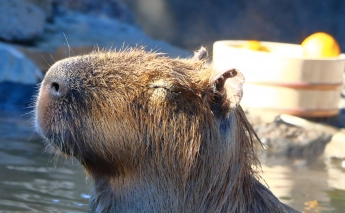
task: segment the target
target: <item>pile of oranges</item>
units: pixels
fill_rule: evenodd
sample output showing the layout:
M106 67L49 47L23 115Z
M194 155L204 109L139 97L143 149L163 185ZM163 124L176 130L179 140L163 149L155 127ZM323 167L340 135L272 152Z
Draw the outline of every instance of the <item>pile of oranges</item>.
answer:
M339 45L335 38L332 36L324 32L318 32L308 36L301 44L302 49L303 47L303 56L307 58L328 58L337 57L341 54L341 50ZM252 50L257 51L269 52L268 48L262 45L259 41L255 40L248 40L240 46L238 47L240 48Z

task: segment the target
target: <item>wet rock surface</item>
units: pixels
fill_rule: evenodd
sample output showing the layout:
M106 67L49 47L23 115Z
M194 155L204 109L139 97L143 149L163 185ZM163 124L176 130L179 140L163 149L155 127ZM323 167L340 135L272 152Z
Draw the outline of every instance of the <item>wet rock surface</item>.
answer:
M315 130L308 130L304 128L298 127L284 122L278 118L275 121L268 123L263 122L258 119L252 119L250 120L256 132L260 139L263 144L263 149L258 147L258 150L261 155L280 155L288 157L301 158L306 158L311 160L315 159L320 156L323 152L327 144L331 139L333 135Z
M268 111L250 110L246 112L248 119L252 125L262 143L262 147L258 142L256 146L259 156L266 158L286 157L296 159L304 159L305 163L313 162L320 157L324 157L328 159L338 158L339 159L345 159L345 155L340 152L345 149L345 143L344 124L333 122L339 120L344 116L342 113L337 116L329 118L309 118L309 119L292 116L291 115L277 114Z

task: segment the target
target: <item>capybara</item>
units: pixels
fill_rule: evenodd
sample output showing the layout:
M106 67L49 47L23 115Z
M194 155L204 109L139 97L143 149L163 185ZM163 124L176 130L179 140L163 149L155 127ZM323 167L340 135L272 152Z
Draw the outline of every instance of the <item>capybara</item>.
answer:
M172 59L162 54L144 51L143 48L128 48L118 51L96 51L87 55L68 58L55 63L48 71L41 85L36 105L36 127L50 148L77 158L94 181L94 187L91 193L90 212L189 212L193 213L210 212L297 212L276 198L267 187L259 182L259 176L255 168L259 165L253 146L256 135L239 104L242 94L243 75L235 68L216 72L211 66L206 64L206 50L202 49L196 53L194 58L186 59Z

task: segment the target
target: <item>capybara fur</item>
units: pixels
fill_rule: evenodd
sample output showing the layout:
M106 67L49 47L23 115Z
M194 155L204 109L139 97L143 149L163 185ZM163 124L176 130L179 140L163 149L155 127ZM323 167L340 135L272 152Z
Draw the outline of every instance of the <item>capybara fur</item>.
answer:
M216 72L205 60L206 52L203 48L191 59L172 59L157 53L144 51L143 48L129 48L119 51L96 51L87 55L68 58L54 64L47 73L41 85L36 105L36 128L45 139L47 146L78 159L94 182L94 187L91 193L89 212L176 212L180 213L221 212L297 212L278 200L265 185L261 184L256 169L259 164L254 151L253 145L256 135L246 118L239 104L242 94L243 75L235 68Z

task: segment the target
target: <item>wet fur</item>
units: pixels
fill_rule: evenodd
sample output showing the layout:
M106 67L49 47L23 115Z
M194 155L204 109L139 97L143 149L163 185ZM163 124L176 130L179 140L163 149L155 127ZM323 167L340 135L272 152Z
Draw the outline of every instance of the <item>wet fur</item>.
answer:
M255 169L259 164L254 151L253 144L256 135L237 102L228 97L229 90L217 88L218 80L212 81L215 74L211 67L205 65L205 52L201 52L193 59L185 60L171 59L159 54L146 52L141 49L128 49L123 51L97 52L83 56L73 57L59 62L52 66L46 76L46 83L51 78L63 79L68 87L68 93L62 99L54 99L44 96L41 91L37 103L37 126L49 145L69 155L75 156L82 163L87 173L96 183L91 195L90 212L296 212L283 204L264 186L257 179L258 175ZM43 81L41 90L47 84Z

